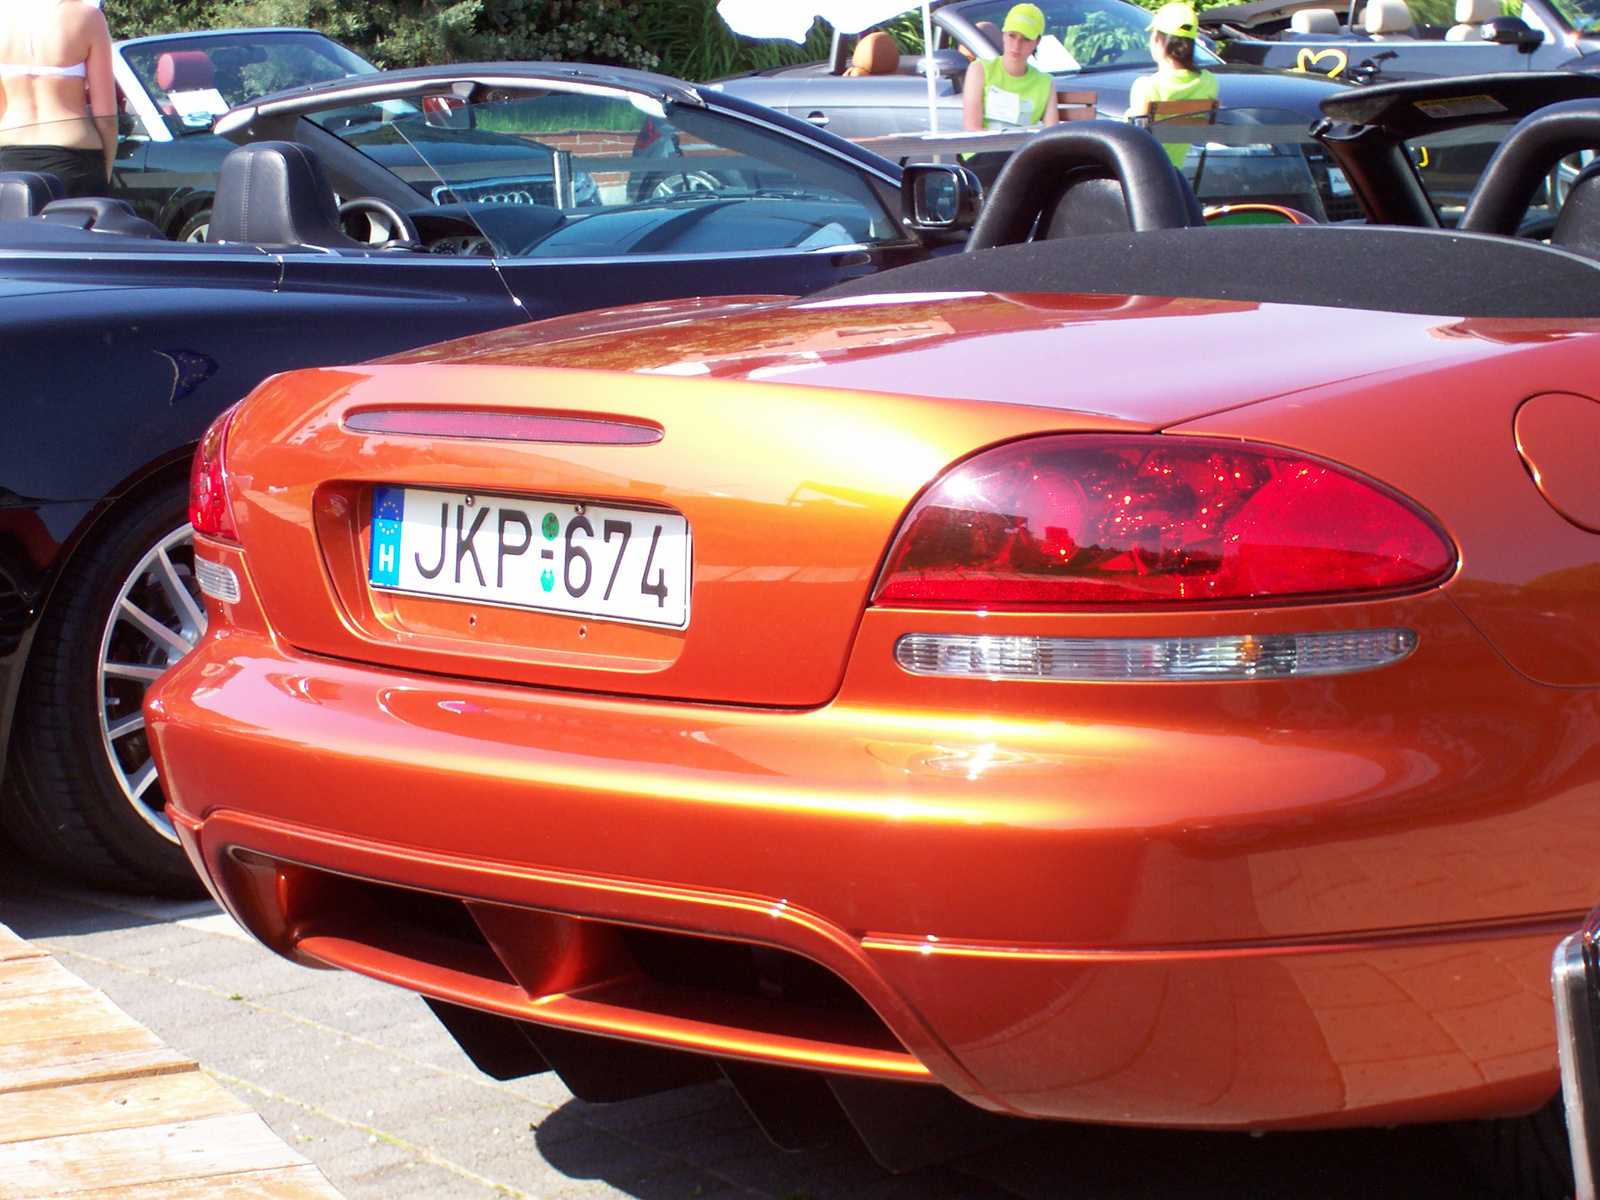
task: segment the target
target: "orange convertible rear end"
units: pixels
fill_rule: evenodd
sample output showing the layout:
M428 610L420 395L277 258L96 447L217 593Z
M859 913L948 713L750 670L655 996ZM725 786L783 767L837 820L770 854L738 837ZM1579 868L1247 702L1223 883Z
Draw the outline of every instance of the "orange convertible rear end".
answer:
M1527 317L1481 319L1242 302L975 291L604 313L489 335L392 362L279 376L211 431L196 463L197 558L213 621L205 642L153 691L147 709L176 827L221 901L265 944L301 963L344 967L421 991L482 1066L508 1075L552 1065L579 1095L602 1100L724 1073L782 1140L781 1099L827 1092L865 1131L890 1095L962 1100L999 1114L1192 1127L1310 1127L1519 1114L1540 1108L1559 1087L1549 979L1552 948L1600 898L1600 497L1592 486L1600 322Z

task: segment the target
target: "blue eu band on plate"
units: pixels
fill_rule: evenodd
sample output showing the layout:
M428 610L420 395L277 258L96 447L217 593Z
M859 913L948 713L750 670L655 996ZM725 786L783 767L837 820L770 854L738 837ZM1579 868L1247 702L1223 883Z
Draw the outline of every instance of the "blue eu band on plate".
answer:
M374 588L680 629L688 625L692 543L687 521L678 513L526 498L478 495L386 486L375 490L368 580Z

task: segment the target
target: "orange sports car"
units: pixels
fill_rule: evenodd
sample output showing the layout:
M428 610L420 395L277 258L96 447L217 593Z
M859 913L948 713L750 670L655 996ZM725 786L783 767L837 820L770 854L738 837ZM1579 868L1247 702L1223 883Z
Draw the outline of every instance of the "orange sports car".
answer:
M359 366L281 375L215 424L195 459L192 516L210 631L146 701L174 827L222 904L271 949L308 965L342 967L420 991L481 1067L504 1077L551 1067L584 1099L615 1099L723 1074L778 1142L800 1145L846 1116L887 1166L908 1166L1021 1117L1218 1129L1308 1128L1490 1117L1483 1134L1521 1152L1531 1196L1571 1187L1561 1119L1551 956L1600 896L1600 261L1524 239L1432 229L1250 226L1085 234L949 256L799 300L692 301L558 319Z

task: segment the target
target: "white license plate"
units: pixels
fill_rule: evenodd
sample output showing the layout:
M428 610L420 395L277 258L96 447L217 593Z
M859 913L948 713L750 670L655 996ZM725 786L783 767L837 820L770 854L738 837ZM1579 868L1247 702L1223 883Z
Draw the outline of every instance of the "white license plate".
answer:
M686 518L670 512L379 485L374 494L369 581L374 588L681 629L688 625L692 546Z

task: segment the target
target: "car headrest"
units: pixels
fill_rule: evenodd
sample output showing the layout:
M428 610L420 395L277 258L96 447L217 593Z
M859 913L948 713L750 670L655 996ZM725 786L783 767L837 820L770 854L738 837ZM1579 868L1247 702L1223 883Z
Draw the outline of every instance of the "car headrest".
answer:
M893 74L898 71L900 55L898 45L891 35L882 31L876 31L866 35L858 42L853 55L851 68L844 73L848 76Z
M157 60L156 83L165 92L183 92L211 88L215 82L215 69L209 54L199 50L164 52Z
M1397 34L1407 32L1412 28L1413 19L1405 0L1369 0L1365 11L1364 28L1369 35Z
M154 224L138 216L130 203L124 200L101 197L80 197L56 200L45 205L40 214L43 219L77 228L118 235L165 240L163 232Z
M1063 190L1052 211L1041 217L1042 230L1035 238L1049 239L1099 233L1129 232L1130 227L1124 192L1120 183L1109 175L1090 168L1078 168L1065 179Z
M0 173L0 221L35 216L51 201L65 198L67 190L56 175L39 172L12 171Z
M1337 13L1331 8L1300 9L1291 15L1290 30L1295 33L1337 35L1342 30Z
M1591 256L1600 256L1600 158L1584 168L1574 180L1561 207L1553 230L1550 236L1550 243Z
M1204 225L1200 208L1189 185L1174 167L1164 148L1146 131L1118 121L1088 120L1059 125L1034 135L1010 157L994 185L968 239L967 250L1025 242L1038 225L1046 238L1101 229L1111 191L1123 204L1123 229L1139 231ZM1090 188L1081 202L1070 194L1082 185Z
M1455 9L1455 19L1458 23L1473 24L1481 24L1501 15L1503 10L1501 0L1456 0Z
M297 143L266 141L238 147L224 158L218 176L208 240L239 242L275 246L314 246L328 248L359 248L362 244L342 233L332 187L316 154Z

